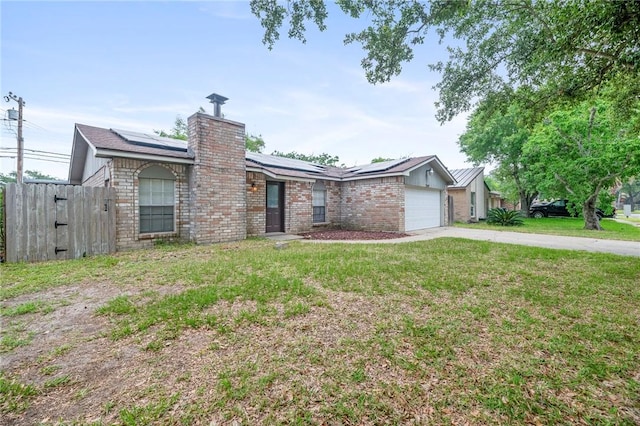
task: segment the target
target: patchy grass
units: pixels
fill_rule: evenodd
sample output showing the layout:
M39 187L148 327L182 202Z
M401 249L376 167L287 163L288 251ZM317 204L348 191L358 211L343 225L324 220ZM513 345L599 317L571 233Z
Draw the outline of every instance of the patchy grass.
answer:
M38 363L55 360L55 365L14 371L11 382L20 403L6 412L22 414L30 401L34 423L47 416L66 423L135 424L547 424L571 423L632 425L640 423L640 287L640 262L635 258L603 254L544 249L457 239L441 239L396 245L322 244L295 242L279 251L268 241L250 241L229 245L163 248L102 258L42 265L45 274L55 270L59 286L78 285L78 278L114 288L113 296L90 314L109 322L96 345L56 342ZM39 291L39 286L23 279L18 266L4 269L0 282L8 294L27 294ZM27 393L17 384L38 372L43 375ZM80 398L93 401L79 412L68 411ZM23 265L34 278L39 265Z
M611 219L602 219L601 224L604 230L600 231L587 230L583 229L584 225L583 219L579 218L572 218L556 217L536 219L530 218L524 219L524 226L514 227L500 227L488 224L484 222L468 224L464 223L455 223L456 227L470 228L475 229L488 229L493 230L567 236L630 241L640 241L640 228L631 224L621 223Z
M20 383L14 378L10 378L1 373L0 374L0 413L5 414L15 412L23 412L28 406L29 402L38 392L34 386Z
M18 347L28 345L31 341L33 339L34 333L29 331L24 323L20 321L9 321L3 320L2 327L0 330L0 354L10 351Z

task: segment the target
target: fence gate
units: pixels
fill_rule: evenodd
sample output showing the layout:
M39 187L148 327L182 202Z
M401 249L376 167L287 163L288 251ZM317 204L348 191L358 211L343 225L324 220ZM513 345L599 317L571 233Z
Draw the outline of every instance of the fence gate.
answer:
M454 201L453 196L449 195L448 195L447 199L448 205L448 216L448 220L447 225L449 226L453 226L455 217L454 212Z
M7 184L5 192L5 253L7 262L29 262L60 259L71 259L98 254L115 253L115 192L114 188L42 184Z

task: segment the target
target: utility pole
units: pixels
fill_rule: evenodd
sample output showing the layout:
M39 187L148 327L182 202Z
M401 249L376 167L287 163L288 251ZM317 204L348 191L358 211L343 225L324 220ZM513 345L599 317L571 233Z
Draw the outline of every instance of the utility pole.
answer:
M18 184L23 184L23 151L24 153L23 144L22 130L23 120L23 107L25 103L22 97L18 97L10 91L4 98L6 102L13 100L18 103L18 122L17 145L17 173L16 180Z

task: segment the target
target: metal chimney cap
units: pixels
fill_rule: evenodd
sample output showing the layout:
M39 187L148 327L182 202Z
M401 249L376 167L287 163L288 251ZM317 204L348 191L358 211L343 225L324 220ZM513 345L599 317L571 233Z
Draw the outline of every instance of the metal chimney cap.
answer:
M214 104L216 104L223 105L228 99L228 98L215 93L214 93L206 97L211 100L209 101Z

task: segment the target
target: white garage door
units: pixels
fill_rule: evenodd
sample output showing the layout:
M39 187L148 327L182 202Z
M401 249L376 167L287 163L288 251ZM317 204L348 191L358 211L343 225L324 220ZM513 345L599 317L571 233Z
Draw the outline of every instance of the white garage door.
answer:
M405 190L405 230L408 231L428 228L439 227L441 215L440 191L407 187Z

